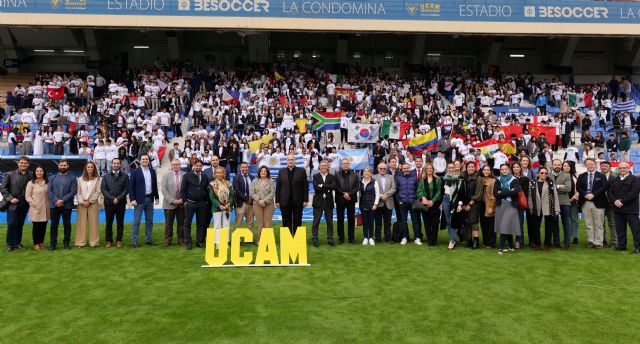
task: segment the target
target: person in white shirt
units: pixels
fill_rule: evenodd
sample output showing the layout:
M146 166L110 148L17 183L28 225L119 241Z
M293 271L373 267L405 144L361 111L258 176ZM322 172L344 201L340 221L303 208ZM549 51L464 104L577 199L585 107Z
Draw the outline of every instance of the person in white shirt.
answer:
M441 177L445 175L447 170L447 163L445 158L444 157L442 152L438 152L436 158L434 158L433 163L435 174Z
M99 175L105 172L107 167L106 148L102 139L101 138L98 142L97 146L95 147L93 155L93 159L96 163Z
M107 163L106 166L108 174L109 173L111 172L111 165L109 162L118 157L118 147L114 144L113 144L111 139L106 139L105 142L106 143L104 147L105 149L105 155Z
M499 149L493 154L494 164L493 168L494 172L494 175L500 175L500 167L502 164L506 164L508 160L508 157Z

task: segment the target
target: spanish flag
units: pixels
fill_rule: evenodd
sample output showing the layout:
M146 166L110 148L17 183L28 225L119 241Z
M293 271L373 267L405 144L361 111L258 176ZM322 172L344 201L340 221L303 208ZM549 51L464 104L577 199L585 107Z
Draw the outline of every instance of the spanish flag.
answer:
M426 150L431 150L437 148L438 138L435 129L434 129L423 135L409 139L409 151L413 154L420 154Z

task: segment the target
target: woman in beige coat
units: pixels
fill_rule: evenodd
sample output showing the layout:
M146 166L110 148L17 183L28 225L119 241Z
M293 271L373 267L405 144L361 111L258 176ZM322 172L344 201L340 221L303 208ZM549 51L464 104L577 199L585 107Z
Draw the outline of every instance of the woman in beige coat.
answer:
M269 169L265 166L261 166L258 170L258 177L253 180L250 186L250 196L253 200L253 210L256 217L257 228L258 230L258 244L262 228L270 228L272 225L272 221L274 210L275 187L274 182L270 177Z
M48 180L46 172L42 166L37 166L32 181L27 184L25 195L25 198L29 205L29 218L32 223L32 232L34 247L34 249L40 251L44 249L43 243L46 231L47 223L50 218L49 200L48 191Z
M89 232L90 238L89 243L91 247L97 247L99 244L99 223L98 221L99 207L98 201L101 194L101 178L98 173L96 165L93 161L88 161L84 168L82 176L78 180L77 193L78 209L77 214L76 245L79 249L86 246L86 240L87 224L89 227Z

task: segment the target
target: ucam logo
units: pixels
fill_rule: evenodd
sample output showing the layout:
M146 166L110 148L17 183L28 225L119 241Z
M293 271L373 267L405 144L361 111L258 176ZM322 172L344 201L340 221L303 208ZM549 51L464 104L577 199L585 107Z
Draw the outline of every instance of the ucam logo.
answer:
M206 241L205 260L207 264L201 267L252 267L275 266L310 266L307 262L307 249L306 228L298 227L296 234L292 236L288 228L280 227L280 249L279 253L273 228L262 228L258 248L254 259L253 252L241 252L241 243L253 243L253 232L246 228L239 228L233 231L230 240L230 247L225 244L221 244L216 250L214 243L216 229L208 229ZM229 242L229 228L218 229L220 242L225 243ZM228 262L232 263L226 266Z
M269 8L270 4L268 0L193 0L194 4L194 11L228 12L269 12ZM189 10L187 9L179 9L180 10ZM178 0L179 2L184 0ZM190 0L186 2L190 2Z
M605 7L581 7L559 6L538 6L537 8L534 6L524 6L524 17L535 17L537 16L541 18L587 18L591 19L608 18L608 9Z

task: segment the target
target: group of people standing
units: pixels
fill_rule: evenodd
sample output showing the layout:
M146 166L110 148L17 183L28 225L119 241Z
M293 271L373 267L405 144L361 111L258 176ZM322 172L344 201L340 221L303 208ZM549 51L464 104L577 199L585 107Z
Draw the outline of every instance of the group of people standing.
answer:
M445 173L436 173L434 166L419 155L414 158L414 168L407 163L398 164L398 158L393 156L378 164L375 172L368 166L360 173L351 169L349 159L342 159L340 171L330 174L328 162L323 160L312 180L314 192L313 204L312 244L319 247L319 226L324 216L329 246L336 245L333 233L334 209L337 215L337 244L355 243L356 204L359 208L363 230L363 245L373 245L381 241L405 245L411 240L408 223L411 218L414 244L422 246L423 228L428 246L437 246L439 229L447 229L450 251L460 244L476 249L482 246L497 249L499 254L521 248L525 244L524 225L526 220L530 247L549 251L554 247L567 249L578 242L578 211L584 213L588 248L607 247L607 233L604 229L606 216L611 231L609 237L611 247L621 251L627 250L627 226L633 234L633 253L640 253L640 232L639 209L640 179L632 175L628 163L619 163L617 176L612 173L609 162L602 162L597 172L595 159L586 159L586 171L577 177L574 164L553 159L551 170L545 166L533 171L529 157L523 156L510 164L500 164L498 172L485 164L478 172L475 161L448 163ZM308 181L305 169L295 166L295 154L286 157L287 167L280 170L276 178L271 178L269 168L261 165L255 178L249 175L249 165L243 162L233 180L228 180L225 170L214 157L211 168L203 169L203 161L197 160L189 171L182 171L179 159L171 161L171 170L159 181L147 155L140 156L140 166L128 175L122 171L119 159L111 160L111 172L100 175L94 161L87 162L79 179L70 175L68 162L60 159L57 173L49 177L41 165L31 169L28 157L20 157L17 169L6 174L0 187L7 212L7 247L9 252L22 247L22 230L27 214L33 225L33 249L42 250L47 224L50 220L50 251L57 248L58 225L61 217L64 229L63 246L71 249L71 213L77 201L76 247L97 247L100 243L98 215L102 197L106 219L105 247L113 247L113 219L117 222L115 246L123 247L124 216L127 200L134 209L131 246L138 247L141 219L145 216L145 244L153 245L152 236L154 209L162 192L165 221L164 246L171 246L176 221L178 243L192 250L191 225L195 214L196 221L196 247L205 247L206 228L229 228L231 216L235 211L235 228L241 227L243 220L251 231L256 224L258 243L262 228L270 228L276 206L281 210L283 226L289 228L293 235L302 224L302 214L309 198ZM224 244L216 231L215 245ZM394 208L397 221L392 227L391 221ZM544 242L541 241L541 228L544 223ZM564 240L560 242L560 221Z

